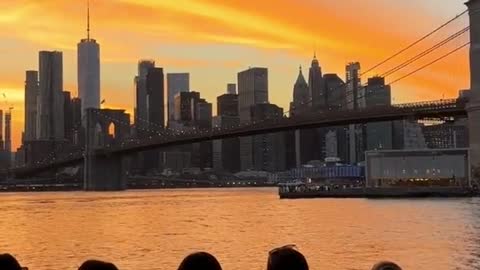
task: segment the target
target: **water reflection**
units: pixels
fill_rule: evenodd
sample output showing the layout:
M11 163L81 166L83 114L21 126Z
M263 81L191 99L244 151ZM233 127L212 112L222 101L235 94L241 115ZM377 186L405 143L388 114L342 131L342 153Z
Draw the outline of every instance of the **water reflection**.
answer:
M0 251L10 251L31 269L49 270L54 269L76 269L83 260L94 258L112 261L122 269L175 269L186 254L199 250L207 250L215 254L225 269L265 269L268 249L294 242L306 256L313 269L369 269L374 262L383 259L397 261L407 269L467 270L480 268L480 199L424 200L298 200L292 201L278 200L275 189L226 189L213 190L138 191L115 193L55 193L33 194L1 194L0 214Z

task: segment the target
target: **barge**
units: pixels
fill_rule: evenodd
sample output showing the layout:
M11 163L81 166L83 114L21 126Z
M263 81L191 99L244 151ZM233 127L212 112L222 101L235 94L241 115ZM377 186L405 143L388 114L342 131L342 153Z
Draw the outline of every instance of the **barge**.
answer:
M279 195L281 199L302 199L325 198L356 198L379 199L396 199L419 198L455 198L476 197L480 196L478 189L463 187L392 187L370 188L364 187L329 189L321 189L309 187L304 185L290 184L283 184L279 186Z

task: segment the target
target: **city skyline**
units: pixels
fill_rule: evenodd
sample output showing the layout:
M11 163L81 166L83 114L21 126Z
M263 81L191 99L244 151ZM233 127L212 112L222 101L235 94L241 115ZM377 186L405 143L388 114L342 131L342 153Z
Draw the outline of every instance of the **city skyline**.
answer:
M344 79L345 63L359 60L364 68L368 68L403 45L414 40L429 30L464 10L463 1L451 1L441 10L430 0L420 4L409 1L402 3L371 0L360 3L338 3L334 5L305 1L296 6L285 2L281 10L268 10L268 1L259 4L258 9L254 11L237 1L222 2L216 1L180 1L173 4L169 1L124 1L94 1L92 12L93 35L102 45L102 91L101 98L107 100L105 107L126 108L133 116L134 88L132 80L135 74L138 61L143 58L154 59L166 73L187 72L191 74L191 90L199 91L210 102L223 93L226 83L235 82L236 73L250 66L260 66L269 68L269 84L271 102L287 109L292 99L291 89L298 74L298 64L307 69L315 50L324 73L337 73ZM5 54L6 64L0 65L0 88L8 97L8 102L14 105L14 148L18 147L23 126L23 87L25 70L37 70L37 52L43 50L61 50L64 55L64 90L70 91L77 97L76 72L76 45L79 39L85 36L85 16L83 3L69 4L59 1L46 1L41 4L28 0L15 2L6 6L1 3L0 24L7 29L3 37L6 41L6 48L0 50ZM395 86L392 94L396 102L430 99L455 96L459 89L468 87L468 68L464 50L444 64L440 63L409 80ZM420 5L423 20L415 22L415 30L407 26L400 10L410 8L413 4ZM375 8L382 8L385 13L384 25L380 28L376 20L365 18L364 14L375 12ZM22 21L32 12L42 12L51 16L38 22ZM139 23L125 23L122 34L115 22L119 18L124 18L128 8L130 19ZM62 10L77 9L68 23L59 20ZM465 24L466 17L449 27L447 33L461 29ZM319 22L313 19L315 14L311 7L325 15ZM204 23L206 29L195 34L195 23ZM326 12L335 7L340 11L336 18ZM381 43L379 51L366 50L377 42ZM349 17L357 20L356 25L349 25L345 19ZM185 22L170 19L174 16L190 19ZM447 72L450 77L440 77L436 73ZM414 22L416 14L410 10L409 15ZM240 22L236 22L227 16L237 16ZM393 34L384 33L383 28L388 28ZM116 11L118 16L110 16L112 10ZM354 47L342 44L359 44ZM392 62L400 63L402 58ZM439 35L437 40L446 36Z

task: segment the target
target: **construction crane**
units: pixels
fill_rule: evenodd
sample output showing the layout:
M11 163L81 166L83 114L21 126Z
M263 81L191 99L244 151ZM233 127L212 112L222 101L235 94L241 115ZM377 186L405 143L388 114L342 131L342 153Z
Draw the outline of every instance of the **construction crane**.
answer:
M8 102L8 99L6 93L2 93L2 95L4 99L4 104L3 108L6 109L8 108L8 112L11 113L14 108L12 104Z

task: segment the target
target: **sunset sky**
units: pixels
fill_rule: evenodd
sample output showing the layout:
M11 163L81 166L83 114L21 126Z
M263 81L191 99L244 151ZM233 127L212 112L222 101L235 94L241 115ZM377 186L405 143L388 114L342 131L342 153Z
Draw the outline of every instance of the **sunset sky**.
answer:
M166 72L191 72L191 90L199 91L210 102L225 91L227 83L236 82L236 73L251 66L269 67L269 100L287 109L292 97L292 89L300 64L307 70L315 49L324 73L338 73L344 79L345 63L359 60L365 70L466 9L462 0L343 0L339 1L323 0L91 0L92 37L101 44L101 95L106 101L105 107L122 108L132 111L134 99L134 79L139 59L153 59ZM61 50L64 56L64 89L77 94L76 44L86 36L86 0L0 0L0 90L8 97L0 103L3 108L14 105L14 146L18 148L23 127L23 103L25 70L38 70L38 50ZM395 103L455 97L458 90L469 87L467 49L463 50L406 80L392 86ZM463 17L406 54L373 71L368 76L382 73L451 34L467 26L467 16ZM387 78L387 83L468 41L468 33L423 60Z

